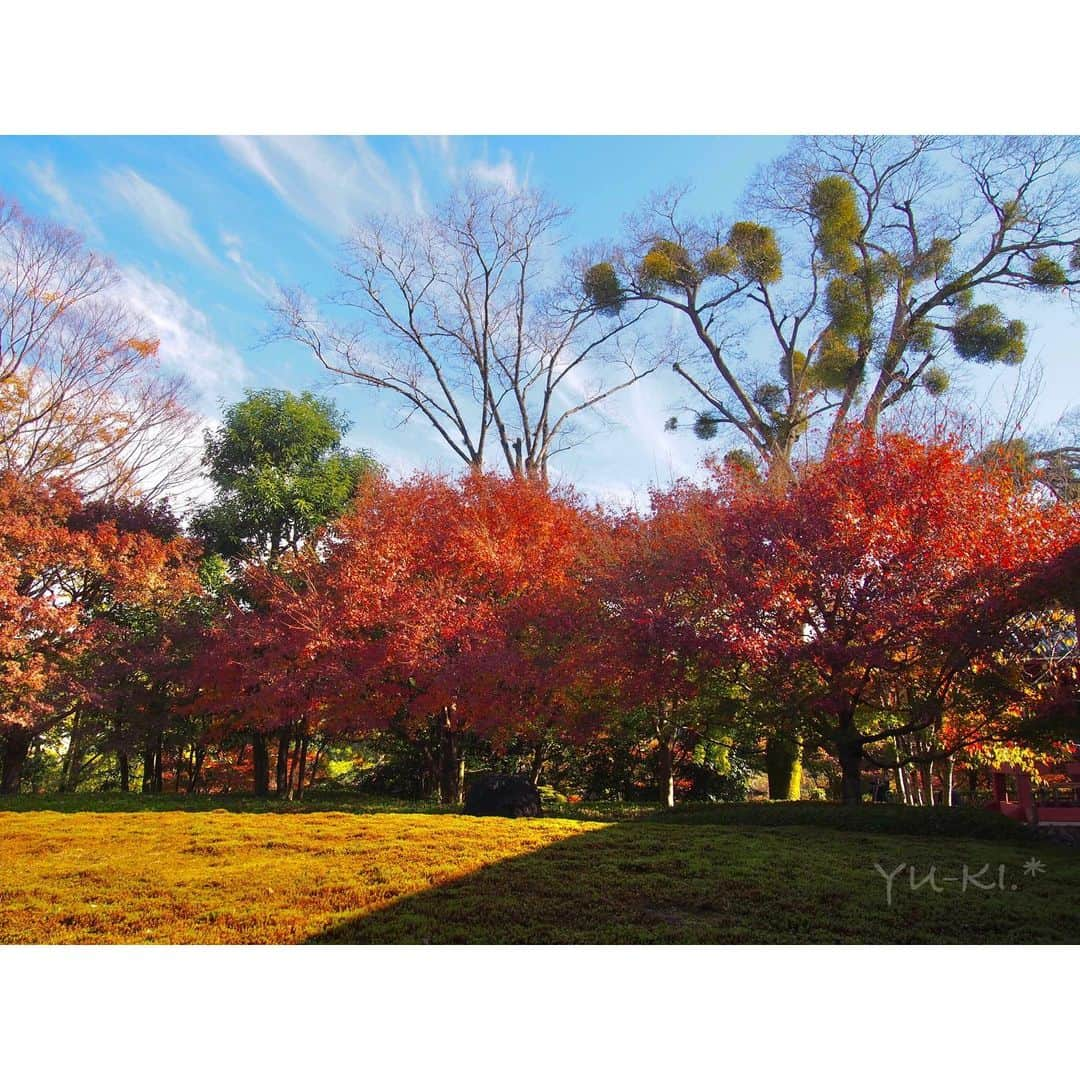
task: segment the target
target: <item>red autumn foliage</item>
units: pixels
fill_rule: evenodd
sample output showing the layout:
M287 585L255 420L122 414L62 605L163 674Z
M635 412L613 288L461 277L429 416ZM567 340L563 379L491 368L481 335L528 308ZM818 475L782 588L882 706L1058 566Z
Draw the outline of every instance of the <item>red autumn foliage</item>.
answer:
M695 750L696 728L749 703L747 724L768 735L775 720L840 759L848 798L855 798L862 764L926 763L959 751L1017 740L1039 710L1058 721L1075 703L1074 668L1047 675L1044 609L1074 606L1080 516L1064 504L1043 504L1021 487L1007 462L973 464L958 445L893 435L842 440L823 460L802 466L788 488L769 487L745 472L716 467L711 483L654 493L649 513L603 514L542 483L470 473L457 479L422 475L398 483L372 476L344 515L280 565L250 569L227 611L199 599L194 550L166 511L141 504L85 504L71 488L0 476L0 690L5 756L24 756L29 736L78 703L96 725L95 748L122 757L145 748L159 783L232 785L275 759L302 778L327 742L391 729L456 769L466 732L496 745L579 739L633 711L670 798L678 784L678 754ZM18 764L5 768L6 784L18 783Z
M253 601L249 610L235 610L208 651L202 703L235 717L237 723L273 731L298 714L334 733L358 734L398 723L419 726L436 714L447 714L453 728L491 734L560 722L571 708L574 679L567 643L574 633L573 604L581 592L578 568L587 516L577 506L533 481L468 474L457 481L423 475L397 485L379 477L368 482L351 509L306 551L285 564L280 573L256 568L247 577Z
M720 479L714 537L706 556L712 573L722 584L730 605L716 639L722 652L741 654L771 670L778 695L796 701L819 738L838 756L845 771L846 797L856 798L859 766L867 746L940 724L961 692L969 692L971 670L996 663L1000 651L1014 646L1015 619L1032 603L1031 588L1051 561L1080 540L1080 516L1063 505L1041 505L1017 486L1006 464L971 465L959 446L947 442L927 445L902 434L875 439L862 435L841 443L824 460L804 466L793 486L780 491Z
M0 713L5 744L4 790L17 788L30 733L68 706L70 699L89 700L93 684L82 681L81 663L99 641L106 641L113 625L104 615L125 605L150 605L198 587L191 560L192 545L184 539L165 541L150 533L123 528L98 510L85 517L79 495L66 484L27 480L10 473L0 474Z

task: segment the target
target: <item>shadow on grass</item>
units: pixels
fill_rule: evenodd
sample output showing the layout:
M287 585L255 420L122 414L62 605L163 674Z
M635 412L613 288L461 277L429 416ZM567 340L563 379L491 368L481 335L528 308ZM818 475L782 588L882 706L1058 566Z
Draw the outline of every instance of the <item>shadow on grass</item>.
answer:
M1035 882L1024 877L1021 868L1032 849L1015 830L1007 842L951 836L856 832L850 829L792 824L782 828L691 819L691 814L673 814L664 819L603 825L525 855L499 861L453 881L399 899L379 909L333 923L307 943L323 944L798 943L1080 943L1080 908L1074 903L1080 883L1080 860L1066 852L1046 852L1049 873ZM897 888L892 907L886 902L885 881L875 864L891 869L903 864L957 876L962 866L1005 865L1007 888L993 892Z
M719 824L735 826L786 827L813 827L855 832L923 836L949 836L1023 843L1035 840L1037 835L1025 826L1000 814L982 809L940 807L916 807L894 804L864 804L846 805L815 801L771 802L760 801L714 805L685 804L670 812L655 815L655 820L671 824Z

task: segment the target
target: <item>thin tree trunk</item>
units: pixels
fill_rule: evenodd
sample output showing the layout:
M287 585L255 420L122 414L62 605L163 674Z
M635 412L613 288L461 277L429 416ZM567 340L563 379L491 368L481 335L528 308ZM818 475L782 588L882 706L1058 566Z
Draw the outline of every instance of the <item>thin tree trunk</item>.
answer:
M674 758L670 738L662 736L659 739L659 758L658 773L661 805L669 809L673 808L675 804L674 783Z
M902 767L898 765L893 771L895 776L897 789L901 799L901 803L905 805L908 803L908 796L904 776L904 772Z
M533 785L539 785L545 762L546 745L544 741L540 739L535 745L532 757L530 769L530 780Z
M284 798L286 794L286 787L288 779L288 766L289 750L291 739L291 733L287 730L279 734L275 774L276 792L278 798Z
M298 767L301 750L302 737L300 731L297 731L294 741L293 750L289 762L287 784L287 799L291 801L294 797L295 791L295 781L298 771Z
M315 756L312 763L311 774L308 782L310 787L316 783L317 777L317 771L320 764L323 748L321 744L317 744Z
M194 748L192 767L188 788L189 795L194 793L199 782L202 767L206 752L206 748L200 745Z
M63 793L75 791L80 780L82 752L81 741L81 726L79 712L73 714L71 733L62 765L59 791Z
M673 704L670 700L662 700L658 706L655 722L655 727L659 751L658 777L659 783L659 794L661 805L667 808L673 808L675 803L674 786L675 761L674 756L674 741L676 730L672 722Z
M299 761L297 779L296 796L298 800L302 800L304 791L307 760L308 748L308 738L306 720L302 725L299 743Z
M130 790L130 763L128 754L124 751L118 751L117 755L118 759L119 776L120 788L121 792L127 794Z
M945 789L944 800L945 805L949 807L953 806L954 777L955 765L953 756L950 755L946 761Z
M153 748L148 739L144 747L143 756L143 768L141 788L144 795L153 791L153 784L155 769L155 757Z
M439 783L440 801L447 805L459 805L463 802L464 790L464 759L460 752L460 735L453 730L451 712L448 707L443 712L440 723L440 768Z
M909 779L912 784L915 798L914 805L922 806L925 805L924 783L920 771L914 766L909 773Z
M933 768L931 762L927 762L922 767L923 784L926 792L926 805L932 807L935 805L934 799L933 778Z

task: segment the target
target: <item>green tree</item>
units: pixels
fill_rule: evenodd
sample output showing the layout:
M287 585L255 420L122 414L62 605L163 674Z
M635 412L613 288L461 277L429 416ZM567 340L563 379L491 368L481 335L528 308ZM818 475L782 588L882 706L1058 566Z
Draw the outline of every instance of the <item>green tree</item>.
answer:
M307 392L297 395L287 391L261 390L248 392L243 399L228 408L221 428L207 433L204 462L215 490L214 500L194 514L193 529L209 550L225 556L235 567L251 563L276 564L285 553L298 551L318 528L338 515L352 498L361 479L378 466L366 451L347 451L341 445L350 423L331 401Z
M225 557L237 576L248 566L263 565L274 569L287 552L298 552L319 528L339 515L354 496L362 479L379 466L367 451L348 451L341 445L350 423L330 400L307 392L297 395L287 391L253 390L227 409L221 428L206 435L204 462L215 491L214 500L194 514L192 529L210 551ZM269 754L264 731L252 732L256 795L269 793ZM279 732L278 790L284 792L280 766L287 760L292 728Z

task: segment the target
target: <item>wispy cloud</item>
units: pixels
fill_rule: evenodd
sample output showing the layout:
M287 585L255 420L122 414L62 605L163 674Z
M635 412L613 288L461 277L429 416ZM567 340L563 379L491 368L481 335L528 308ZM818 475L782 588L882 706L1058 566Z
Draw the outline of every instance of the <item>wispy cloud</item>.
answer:
M239 237L226 231L222 231L221 240L227 260L236 267L243 281L254 291L267 300L276 300L279 293L278 285L271 276L257 269L245 256L242 243Z
M103 238L100 230L91 216L72 196L69 190L61 180L52 161L28 162L25 169L37 188L48 200L59 222L77 230L91 243L100 243Z
M409 181L399 182L386 162L364 138L334 139L310 136L286 137L227 136L222 138L223 145L234 158L262 178L294 213L335 236L343 235L352 229L361 217L374 211L402 211L415 205L418 191Z
M458 158L461 140L445 135L439 136L412 136L409 143L417 156L428 166L434 169L448 182L453 183L458 180L461 169Z
M307 136L225 136L220 140L230 155L265 182L294 213L336 239L349 233L369 214L383 212L423 215L445 190L466 176L516 192L529 187L529 168L522 169L507 149L489 158L486 148L477 156L471 140L446 136L413 138L393 167L366 139Z
M105 181L106 187L130 209L144 225L155 242L166 248L185 254L192 255L207 263L216 264L216 259L194 227L189 211L166 192L128 167L107 173Z
M504 153L497 163L489 162L486 158L474 160L469 167L470 174L483 183L500 186L513 193L523 190L528 184L527 176L523 177L519 175L517 167L509 153Z
M150 330L161 342L159 356L163 366L186 377L197 398L196 405L203 413L216 413L219 401L236 398L250 377L242 356L234 347L220 341L206 315L173 289L134 267L124 267L116 290L117 294L131 312L145 320Z

